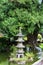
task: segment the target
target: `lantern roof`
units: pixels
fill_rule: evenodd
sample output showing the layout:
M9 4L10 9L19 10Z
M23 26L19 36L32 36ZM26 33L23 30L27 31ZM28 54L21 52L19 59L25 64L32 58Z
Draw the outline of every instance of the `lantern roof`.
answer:
M20 43L15 47L20 48L25 48L25 46L21 43Z
M23 39L19 37L16 41L17 42L24 42L24 40Z

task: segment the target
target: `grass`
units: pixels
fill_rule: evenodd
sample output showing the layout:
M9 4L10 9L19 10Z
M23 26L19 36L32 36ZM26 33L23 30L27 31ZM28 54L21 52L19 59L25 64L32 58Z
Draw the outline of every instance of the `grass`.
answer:
M0 65L8 65L7 59L6 61L0 63Z
M0 65L9 65L8 60L8 59L7 56L8 58L7 54L0 54ZM27 63L26 65L31 65L31 63ZM13 65L18 65L16 64L10 64ZM23 60L24 60L24 59L23 58Z
M9 65L8 58L8 53L0 53L0 65ZM18 59L16 57L15 60L27 60L26 56L25 58ZM36 61L32 62L27 62L26 65L31 65ZM14 46L14 53L13 51L14 55L15 58L16 54L15 56L16 51L15 53L16 49ZM37 59L35 55L35 61ZM10 64L13 65L18 65L14 63L15 64Z
M0 65L9 65L8 60L8 59L7 56L8 58L7 54L0 54ZM32 65L32 63L30 62L28 63L25 64L27 65ZM18 65L14 63L15 64L10 64L13 65ZM24 60L24 59L23 58L23 60Z
M8 54L6 53L0 53L0 65L8 65L8 58L7 60Z

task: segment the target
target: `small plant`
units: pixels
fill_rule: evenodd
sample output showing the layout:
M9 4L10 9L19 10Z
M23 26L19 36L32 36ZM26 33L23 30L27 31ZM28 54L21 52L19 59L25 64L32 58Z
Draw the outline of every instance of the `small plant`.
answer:
M27 41L27 37L24 37L24 40Z
M40 34L38 34L38 39L41 39L42 37L42 35Z
M26 55L29 59L30 58L32 57L33 59L34 55L32 52L30 53L27 52Z
M39 46L42 50L43 48L43 44L42 42Z

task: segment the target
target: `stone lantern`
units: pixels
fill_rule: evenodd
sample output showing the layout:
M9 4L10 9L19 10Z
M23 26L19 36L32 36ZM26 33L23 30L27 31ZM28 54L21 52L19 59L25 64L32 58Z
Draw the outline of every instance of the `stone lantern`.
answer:
M25 46L23 44L24 40L22 39L23 35L22 34L21 28L20 26L19 33L17 35L18 39L15 41L19 43L17 44L16 48L17 46L16 57L19 58L23 58L24 56L24 52L23 48L25 48Z

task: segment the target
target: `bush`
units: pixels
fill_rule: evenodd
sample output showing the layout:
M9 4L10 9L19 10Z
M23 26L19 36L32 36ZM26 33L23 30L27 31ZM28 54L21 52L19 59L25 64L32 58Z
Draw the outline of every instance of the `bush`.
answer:
M9 52L10 50L10 46L11 46L5 38L0 38L0 52Z

